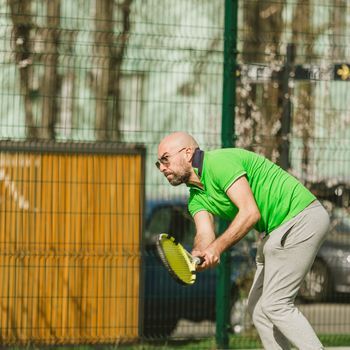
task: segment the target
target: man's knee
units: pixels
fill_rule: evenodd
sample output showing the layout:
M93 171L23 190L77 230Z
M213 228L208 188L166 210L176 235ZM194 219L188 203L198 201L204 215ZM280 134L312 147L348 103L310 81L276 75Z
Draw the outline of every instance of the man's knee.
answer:
M273 301L262 299L261 302L261 310L264 314L268 318L273 322L275 321L273 320L279 319L285 315L287 313L292 310L292 307L290 307L286 304L281 302Z
M260 326L261 325L265 325L266 321L266 316L263 311L259 302L257 304L248 306L248 311L250 315L252 320L255 327L259 330Z
M247 311L250 316L253 317L254 309L256 308L257 302L256 300L253 300L253 298L248 298L247 307Z

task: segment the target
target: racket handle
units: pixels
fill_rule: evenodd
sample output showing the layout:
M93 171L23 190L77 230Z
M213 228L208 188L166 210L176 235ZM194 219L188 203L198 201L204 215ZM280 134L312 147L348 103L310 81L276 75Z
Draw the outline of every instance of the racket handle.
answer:
M193 261L195 264L196 265L201 265L205 260L204 258L195 256L194 258L193 256Z

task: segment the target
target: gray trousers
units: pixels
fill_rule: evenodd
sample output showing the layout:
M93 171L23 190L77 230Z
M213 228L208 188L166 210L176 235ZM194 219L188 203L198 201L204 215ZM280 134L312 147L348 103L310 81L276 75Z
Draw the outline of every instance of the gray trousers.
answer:
M266 237L259 241L257 255L257 269L248 300L248 309L265 349L271 350L280 349L290 349L290 343L298 349L306 350L324 349L308 321L294 304L297 293L305 276L310 269L318 251L325 238L329 225L329 217L326 211L318 201L315 201L295 217L274 230Z

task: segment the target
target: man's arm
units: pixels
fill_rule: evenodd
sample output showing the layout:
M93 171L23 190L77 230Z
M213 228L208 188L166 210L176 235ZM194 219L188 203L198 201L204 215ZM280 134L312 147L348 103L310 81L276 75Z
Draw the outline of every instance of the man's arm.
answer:
M194 220L196 228L196 233L193 246L193 251L202 251L210 245L215 239L214 218L212 214L208 212L203 210L198 212L194 216Z
M224 233L213 241L203 250L198 255L205 258L205 262L202 264L201 269L212 267L218 264L222 252L223 252L243 238L249 231L260 219L260 213L248 182L245 176L243 176L234 182L226 192L231 201L236 205L239 211L234 219Z

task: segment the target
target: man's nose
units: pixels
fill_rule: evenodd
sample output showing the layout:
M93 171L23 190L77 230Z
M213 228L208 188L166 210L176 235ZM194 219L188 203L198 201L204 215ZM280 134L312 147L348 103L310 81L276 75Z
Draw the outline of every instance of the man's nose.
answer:
M163 174L164 171L167 167L162 163L160 163L159 169Z

